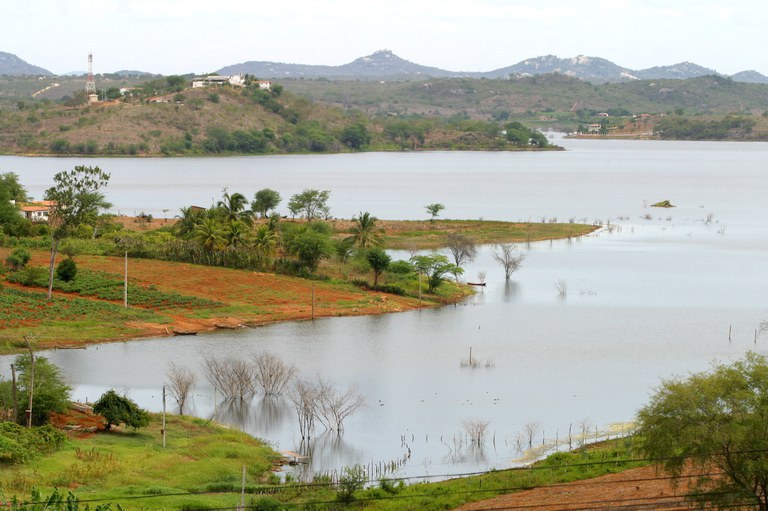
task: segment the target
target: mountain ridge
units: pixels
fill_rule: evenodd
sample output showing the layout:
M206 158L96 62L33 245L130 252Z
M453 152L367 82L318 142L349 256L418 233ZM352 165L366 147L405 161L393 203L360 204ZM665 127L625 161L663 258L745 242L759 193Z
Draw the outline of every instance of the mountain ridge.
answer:
M245 73L265 79L298 78L318 79L409 80L428 78L480 78L503 79L553 73L561 74L594 83L623 82L644 79L684 79L712 75L724 76L740 82L768 84L768 77L754 70L744 70L729 76L688 61L637 70L622 66L603 58L580 55L567 58L560 58L554 55L546 55L525 59L515 64L489 71L477 72L451 71L415 63L399 57L390 50L383 49L338 66L273 62L269 61L248 61L224 66L215 72L223 74ZM0 75L37 75L54 76L51 72L41 67L30 64L13 54L0 51ZM131 74L150 74L131 70Z

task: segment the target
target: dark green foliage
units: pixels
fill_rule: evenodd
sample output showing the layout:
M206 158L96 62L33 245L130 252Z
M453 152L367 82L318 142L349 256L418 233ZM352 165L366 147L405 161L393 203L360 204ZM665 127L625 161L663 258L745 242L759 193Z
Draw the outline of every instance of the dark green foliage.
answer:
M391 257L382 249L378 247L369 248L365 255L366 260L374 273L374 287L378 286L378 280L381 274L386 271L391 261Z
M255 213L259 213L263 219L267 217L270 210L274 210L280 203L281 199L279 192L268 188L265 188L258 191L254 194L254 198L251 204L251 210Z
M331 256L333 252L333 245L329 234L323 233L308 227L299 230L284 241L284 246L288 254L295 256L304 267L312 273L316 270L321 260Z
M103 416L106 420L105 429L110 430L112 425L118 425L122 423L129 427L136 429L149 425L149 414L144 410L139 408L137 404L125 396L120 396L113 390L109 390L102 395L93 407L94 412Z
M371 143L371 137L365 124L361 122L357 122L345 128L342 133L341 140L344 144L353 149L357 150Z
M754 505L759 509L768 509L768 437L765 432L768 421L768 359L750 352L745 358L730 365L716 364L711 371L665 381L648 404L638 412L638 435L642 450L648 457L660 460L665 470L677 478L689 470L695 474L703 474L692 479L690 495L695 495L698 503L708 502L717 507L726 507ZM709 477L712 472L723 473L722 477Z
M60 262L56 270L56 277L60 280L64 282L69 282L75 279L77 272L77 266L74 260L68 257Z
M35 357L33 389L32 418L32 425L42 425L48 422L51 412L65 412L69 405L69 396L71 388L66 384L59 368L49 362L46 357ZM26 408L28 401L29 389L32 382L31 359L29 355L20 355L14 360L17 373L18 400L20 409Z
M26 462L39 454L49 452L59 448L66 438L65 434L50 425L28 428L12 422L0 422L0 465L22 463Z
M409 274L415 272L415 268L410 262L402 260L398 260L390 263L388 270L390 273L399 274Z
M662 139L679 140L717 140L746 138L751 132L756 123L754 119L738 116L727 116L718 120L706 120L696 119L680 115L678 116L667 116L660 120L655 131Z
M505 125L506 137L508 141L518 146L527 146L532 145L543 148L549 145L545 136L538 131L525 127L519 122L514 121Z
M27 264L31 257L30 253L27 249L23 248L15 248L11 253L6 259L6 264L8 268L12 271L17 271L23 268Z

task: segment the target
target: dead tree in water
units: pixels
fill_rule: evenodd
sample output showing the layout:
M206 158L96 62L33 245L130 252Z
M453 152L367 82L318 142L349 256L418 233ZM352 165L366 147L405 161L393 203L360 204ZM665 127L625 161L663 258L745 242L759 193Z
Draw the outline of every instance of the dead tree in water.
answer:
M207 378L214 386L218 390L222 393L225 399L238 399L242 401L251 398L255 393L255 383L250 364L244 361L232 357L220 360L212 358L205 360L206 374Z
M262 390L265 397L280 396L297 372L294 366L285 364L281 359L270 353L263 352L254 356L254 361L253 365L255 382Z
M501 244L496 246L493 254L493 258L502 265L505 273L505 279L509 280L511 276L520 266L525 258L523 254L518 253L516 245L512 244Z
M179 406L179 414L183 416L185 405L197 379L196 375L186 368L180 367L171 361L167 375L169 381L168 388L172 396Z

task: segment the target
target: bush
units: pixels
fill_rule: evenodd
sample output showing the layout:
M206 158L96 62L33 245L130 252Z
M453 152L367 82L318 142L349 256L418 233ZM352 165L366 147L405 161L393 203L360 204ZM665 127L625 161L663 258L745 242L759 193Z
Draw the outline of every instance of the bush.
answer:
M415 273L415 269L411 263L407 261L401 260L391 262L388 268L388 272L394 274L408 274Z
M51 451L60 447L66 437L65 434L48 425L29 429L12 422L0 422L0 464L7 463L13 464L26 462L39 454Z
M15 248L11 253L6 260L6 264L11 271L17 271L23 268L27 264L31 257L29 251L23 248Z
M128 426L135 429L149 425L149 416L147 412L139 407L136 403L125 396L120 396L113 390L109 390L102 395L93 407L93 411L103 416L106 420L105 429L109 431L112 425L118 425L123 422Z
M73 281L77 274L77 267L75 262L72 258L67 258L60 262L56 270L56 277L60 280L67 282Z

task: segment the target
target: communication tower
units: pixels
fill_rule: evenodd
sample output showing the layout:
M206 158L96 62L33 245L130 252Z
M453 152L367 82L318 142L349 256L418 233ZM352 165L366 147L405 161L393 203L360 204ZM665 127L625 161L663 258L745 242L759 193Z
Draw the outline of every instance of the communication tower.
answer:
M86 95L96 94L96 86L92 68L93 58L92 53L88 53L88 71L86 85Z

